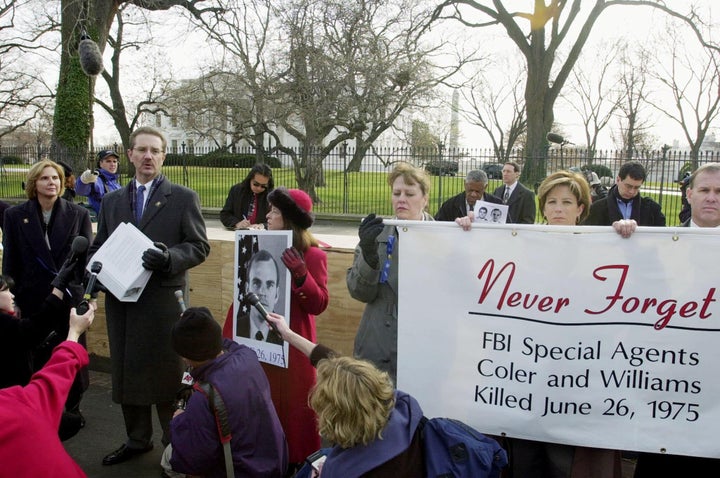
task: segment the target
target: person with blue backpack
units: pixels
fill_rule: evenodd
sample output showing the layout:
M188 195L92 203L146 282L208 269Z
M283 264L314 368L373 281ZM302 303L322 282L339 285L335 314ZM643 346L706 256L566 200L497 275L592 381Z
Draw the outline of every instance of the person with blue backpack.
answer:
M310 395L309 404L317 414L320 434L334 446L317 454L297 473L296 478L320 476L327 478L341 477L392 478L439 477L497 478L507 462L506 453L496 441L483 435L459 421L440 418L427 419L416 399L404 392L395 389L389 374L365 360L340 356L331 349L321 344L316 344L290 330L282 316L268 312L268 320L284 340L307 356L317 369L317 382ZM314 465L316 456L325 456L322 465Z

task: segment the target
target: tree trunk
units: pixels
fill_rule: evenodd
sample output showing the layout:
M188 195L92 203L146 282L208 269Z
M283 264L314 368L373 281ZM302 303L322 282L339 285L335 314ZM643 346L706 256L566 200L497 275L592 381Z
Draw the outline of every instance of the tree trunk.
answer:
M54 117L53 136L54 155L74 154L78 157L92 157L89 147L93 120L92 107L94 99L95 78L89 77L83 72L79 61L77 47L84 29L97 44L102 53L118 4L113 0L61 0L61 59Z

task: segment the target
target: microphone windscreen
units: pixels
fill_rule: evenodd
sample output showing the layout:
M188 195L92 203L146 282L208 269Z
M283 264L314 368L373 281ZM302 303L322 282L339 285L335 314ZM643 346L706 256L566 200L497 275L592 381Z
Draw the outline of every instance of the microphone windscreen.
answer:
M76 236L73 241L71 245L71 249L72 253L77 254L81 254L87 251L89 243L86 237L82 236Z
M102 54L97 44L92 39L84 39L79 42L78 51L79 59L81 67L84 73L89 76L95 76L100 74L103 70L103 61Z
M549 142L555 143L557 144L561 144L564 142L564 138L560 135L555 133L549 132L551 133L547 133L546 138Z

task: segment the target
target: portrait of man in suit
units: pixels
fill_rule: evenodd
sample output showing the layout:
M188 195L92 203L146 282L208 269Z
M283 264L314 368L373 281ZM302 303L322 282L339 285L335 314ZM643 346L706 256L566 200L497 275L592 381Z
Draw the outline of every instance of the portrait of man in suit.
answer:
M267 312L274 312L276 303L281 296L279 283L280 277L280 270L276 259L268 250L262 249L253 254L246 267L247 275L245 282L245 296L251 293L257 295L259 302ZM237 320L237 335L265 342L276 344L283 344L282 338L272 329L256 307L250 307L247 313L241 307Z

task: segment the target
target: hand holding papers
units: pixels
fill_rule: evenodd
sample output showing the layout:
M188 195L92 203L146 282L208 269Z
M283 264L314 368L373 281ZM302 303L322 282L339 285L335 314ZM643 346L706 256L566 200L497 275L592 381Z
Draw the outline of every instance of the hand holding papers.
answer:
M137 302L153 272L142 267L142 255L149 248L153 248L153 242L133 225L129 223L122 223L110 236L107 240L94 255L91 263L99 262L103 265L97 279L119 300L125 302ZM90 271L90 263L86 268Z

